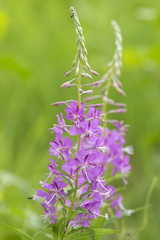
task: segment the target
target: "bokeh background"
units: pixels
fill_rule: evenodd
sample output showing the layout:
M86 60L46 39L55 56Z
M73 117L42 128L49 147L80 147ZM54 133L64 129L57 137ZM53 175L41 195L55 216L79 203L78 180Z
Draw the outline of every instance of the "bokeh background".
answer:
M39 216L42 212L38 204L26 198L33 195L39 185L39 180L43 179L47 171L46 165L49 157L48 149L51 137L48 130L56 120L56 114L64 108L52 108L51 103L57 101L76 98L76 89L61 90L60 86L65 80L63 73L69 70L76 53L75 32L74 25L69 13L69 8L72 4L77 10L83 28L89 55L88 59L91 66L102 75L105 73L107 64L113 56L114 50L114 34L109 22L114 18L121 27L123 37L123 68L121 78L127 96L122 100L128 105L128 112L120 116L125 122L130 124L130 130L127 134L128 145L133 145L135 153L131 158L132 172L128 180L128 186L123 193L125 208L136 208L144 205L149 187L154 177L159 177L160 163L160 31L160 0L114 0L110 1L102 0L66 0L0 0L0 219L12 225L23 229L32 234L38 229L41 224ZM159 181L150 199L149 217L147 227L134 239L159 240L159 230L160 210L159 206L160 196ZM139 212L126 219L128 233L132 232L142 224L143 212ZM0 240L17 240L22 239L0 222ZM114 239L109 236L101 239ZM117 96L114 92L111 97Z

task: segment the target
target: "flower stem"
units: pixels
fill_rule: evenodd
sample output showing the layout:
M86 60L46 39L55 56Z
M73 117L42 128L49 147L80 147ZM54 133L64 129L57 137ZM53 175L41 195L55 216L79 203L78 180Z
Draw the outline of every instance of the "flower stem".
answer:
M81 105L81 98L80 91L79 91L81 88L81 80L82 66L82 62L81 57L79 63L79 68L78 81L78 105L80 109Z
M78 105L80 109L81 105L81 98L79 90L81 87L81 80L82 66L82 62L80 57L79 69L78 84ZM71 210L73 210L74 205L76 197L77 189L78 189L78 185L79 171L77 171L76 174L75 186L75 190L73 194L73 197L71 205ZM81 137L79 134L78 138L77 151L79 151L80 147L80 141Z

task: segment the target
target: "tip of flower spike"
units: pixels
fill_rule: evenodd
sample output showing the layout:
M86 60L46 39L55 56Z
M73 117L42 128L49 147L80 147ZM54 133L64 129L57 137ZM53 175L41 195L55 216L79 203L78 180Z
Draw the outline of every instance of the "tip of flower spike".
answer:
M69 10L70 10L71 16L72 19L73 15L74 17L75 11L74 7L71 6Z

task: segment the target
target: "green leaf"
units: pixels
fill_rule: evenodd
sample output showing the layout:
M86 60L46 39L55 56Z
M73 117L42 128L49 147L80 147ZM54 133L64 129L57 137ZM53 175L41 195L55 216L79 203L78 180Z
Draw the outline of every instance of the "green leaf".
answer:
M68 190L67 196L71 194L77 190L75 189L72 189Z
M71 181L66 177L62 175L62 179L63 177L65 181L66 179L67 182L71 187L73 190L73 186Z
M91 214L86 210L83 208L79 206L80 207L75 208L77 209L74 209L81 213L83 213L89 215Z
M93 229L95 233L96 236L106 235L109 234L113 234L121 232L113 229L99 228L95 228L97 229Z
M48 228L51 228L52 226L52 224L48 224L46 225L37 231L33 236L34 239L40 232L41 232Z
M66 218L63 218L60 224L58 232L58 240L63 240L64 232L64 230L66 226Z
M64 239L66 240L75 240L84 239L86 237L90 237L95 235L93 230L89 229L86 229L80 232L75 232L69 235Z
M80 232L78 231L79 232L75 232L69 235L64 239L67 240L73 240L77 239L75 240L83 239L87 237L92 237L105 235L110 234L114 234L119 232L119 231L112 229L97 228L95 229L86 229Z
M74 210L70 210L68 214L68 221L70 221L75 218L78 213L78 211Z
M122 179L122 177L128 177L130 173L127 173L122 175L121 173L117 173L116 175L111 177L107 179L107 184L113 181L118 179Z
M25 232L22 230L11 226L4 222L1 222L13 231L17 233L18 235L27 240L33 240L33 238Z

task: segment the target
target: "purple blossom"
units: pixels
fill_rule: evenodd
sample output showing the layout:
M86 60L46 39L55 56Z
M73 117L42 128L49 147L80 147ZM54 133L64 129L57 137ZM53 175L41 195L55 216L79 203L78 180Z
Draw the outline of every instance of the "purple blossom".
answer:
M57 116L57 117L59 125L56 125L55 128L55 132L61 134L62 135L64 130L66 133L68 130L66 126L65 121L63 117L63 113L59 114L61 115L61 119L58 113Z
M42 202L42 206L44 209L45 215L43 217L45 223L48 219L49 223L53 223L54 225L55 221L55 218L59 217L56 215L55 216L56 210L54 206L49 206L44 202L43 204Z
M89 110L87 114L87 118L90 119L91 118L95 119L102 120L101 115L101 109L91 108L89 108Z
M116 156L118 157L114 159L112 163L113 163L114 167L114 169L112 173L112 175L115 175L116 172L120 171L123 176L124 174L129 172L131 168L130 164L129 163L129 156L127 155L123 157L120 157Z
M71 207L73 211L76 207L81 207L89 213L79 213L69 223L71 227L81 226L85 228L90 224L91 219L95 219L100 216L108 219L108 214L102 215L100 208L104 203L108 202L115 211L118 218L121 217L121 211L127 212L128 216L130 212L123 207L121 194L115 195L115 187L108 185L106 185L104 175L110 165L113 170L111 175L115 175L119 171L122 175L122 180L126 181L123 175L130 171L131 167L129 163L129 156L124 154L131 150L124 146L125 142L125 132L126 130L122 123L114 122L116 129L109 130L111 129L105 128L106 136L104 136L104 130L100 127L101 119L101 111L90 107L88 113L84 114L84 109L85 105L81 104L80 110L76 101L67 104L66 111L66 118L71 121L71 126L68 132L68 130L61 112L61 118L57 114L58 121L58 125L55 126L54 130L56 134L55 139L50 144L51 146L49 150L50 154L55 157L55 160L51 159L48 165L49 173L47 178L44 182L40 182L43 189L38 189L35 198L42 198L43 202L42 205L45 212L45 219L48 219L50 223L54 223L56 218L54 205L58 205L58 199L66 206ZM76 185L77 174L78 174L77 191L76 195L80 201L75 200L74 207L70 200L73 196L70 198L68 197ZM64 139L62 135L64 131L69 135L74 136L79 135L80 142L72 147L72 141L67 135Z
M70 149L72 146L72 141L67 137L64 138L64 141L62 135L58 133L56 135L56 139L54 141L50 142L51 148L49 150L51 155L54 156L58 156L58 157L62 156L64 158L62 159L66 159L68 160L70 156L71 152Z
M83 151L79 151L79 153L78 151L74 160L73 158L72 164L73 166L77 166L77 167L75 171L81 170L81 172L84 177L89 183L99 175L101 171L101 167L94 161L96 157L96 155L94 154L87 154Z
M79 108L78 104L75 100L73 103L72 101L70 106L70 104L67 104L66 111L66 119L71 120L72 120L74 124L78 124L76 123L80 122L84 120L84 103L81 103L81 108Z
M123 217L122 216L122 211L125 212L126 215L131 216L129 215L133 212L130 210L126 210L123 205L122 203L123 199L124 198L120 195L122 194L118 194L114 197L116 197L112 202L111 200L111 205L112 209L115 209L116 211L116 216L119 218Z

